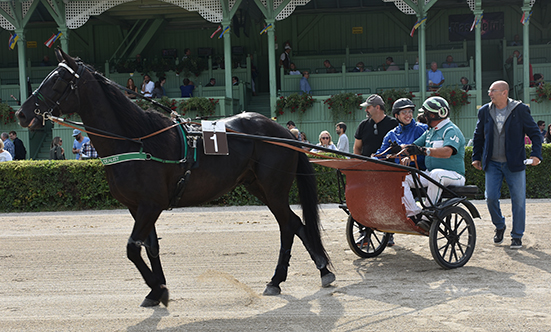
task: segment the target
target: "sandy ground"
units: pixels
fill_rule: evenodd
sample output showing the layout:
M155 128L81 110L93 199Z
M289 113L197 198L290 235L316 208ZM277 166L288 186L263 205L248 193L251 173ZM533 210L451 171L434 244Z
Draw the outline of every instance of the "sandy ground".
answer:
M548 219L551 200L531 200L528 204L527 227L522 250L510 250L508 233L504 245L497 247L492 244L493 228L483 200L475 203L482 215L476 222L477 232L476 251L466 266L453 270L443 270L433 261L426 236L396 235L397 246L387 249L375 259L359 259L348 247L345 235L346 214L333 205L322 205L323 237L337 277L333 287L321 289L319 274L300 242L296 240L287 281L282 284L282 295L271 297L261 295L274 270L279 246L277 223L265 207L191 208L164 212L158 222L163 262L171 297L170 307L142 308L138 306L149 291L133 264L126 258L125 246L134 221L126 210L80 212L5 214L0 216L0 330L7 331L383 331L551 331L551 224ZM510 228L510 203L504 200L503 207Z

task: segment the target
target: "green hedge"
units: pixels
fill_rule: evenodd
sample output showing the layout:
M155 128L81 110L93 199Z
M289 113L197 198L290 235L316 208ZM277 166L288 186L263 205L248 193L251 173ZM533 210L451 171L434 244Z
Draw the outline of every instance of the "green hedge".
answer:
M16 161L0 163L0 211L6 212L73 210L121 208L124 207L110 195L108 185L105 178L104 168L98 160L86 161L72 161ZM544 145L543 150L544 162L536 167L527 167L527 198L547 198L551 197L551 152L551 145ZM314 164L317 176L319 203L339 203L335 169L328 168ZM211 205L260 205L261 203L257 198L249 194L241 185L233 191L208 204ZM484 191L484 173L475 169L471 166L472 148L467 147L465 160L467 184L476 184L480 189L481 199ZM298 203L297 188L293 186L290 200L292 204ZM509 198L508 188L505 184L502 191L502 197ZM527 146L527 155L531 150Z

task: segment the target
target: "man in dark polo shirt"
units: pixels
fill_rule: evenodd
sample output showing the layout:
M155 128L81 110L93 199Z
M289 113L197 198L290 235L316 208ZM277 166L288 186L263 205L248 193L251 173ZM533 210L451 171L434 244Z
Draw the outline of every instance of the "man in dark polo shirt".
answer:
M382 143L384 137L389 131L399 125L397 120L386 115L384 111L384 101L378 94L372 94L367 98L365 102L360 105L362 107L366 107L367 118L360 123L355 134L354 153L366 156L370 156L378 150Z

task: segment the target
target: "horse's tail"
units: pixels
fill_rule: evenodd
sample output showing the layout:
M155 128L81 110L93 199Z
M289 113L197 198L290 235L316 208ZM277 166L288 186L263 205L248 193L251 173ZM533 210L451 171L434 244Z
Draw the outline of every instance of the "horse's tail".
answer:
M299 153L299 157L297 171L297 184L299 193L299 197L303 212L303 219L305 226L306 236L307 242L310 246L313 252L322 256L325 260L325 264L329 265L330 261L321 240L320 227L319 211L316 179L314 169L305 153ZM320 263L315 257L313 257L317 264ZM324 267L326 266L318 266L317 268Z

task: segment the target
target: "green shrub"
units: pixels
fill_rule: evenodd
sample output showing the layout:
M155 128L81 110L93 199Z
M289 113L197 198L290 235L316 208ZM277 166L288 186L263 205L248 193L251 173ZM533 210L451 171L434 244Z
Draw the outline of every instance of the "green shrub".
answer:
M16 161L0 163L0 198L0 211L5 212L73 210L123 208L123 206L111 196L105 174L104 167L99 160L76 161L72 159L63 161ZM527 198L547 198L551 197L551 145L543 145L543 152L544 162L536 167L528 166L526 171L527 179ZM314 164L318 188L318 198L320 203L339 203L336 170ZM235 205L261 205L262 203L241 185L231 192L207 204L220 206ZM483 199L485 181L484 172L476 170L471 164L472 148L467 146L465 159L466 169L466 184L477 184ZM292 185L289 199L291 204L298 204L298 192L295 184ZM509 192L505 183L502 189L502 198L509 198ZM531 147L527 146L527 156Z

